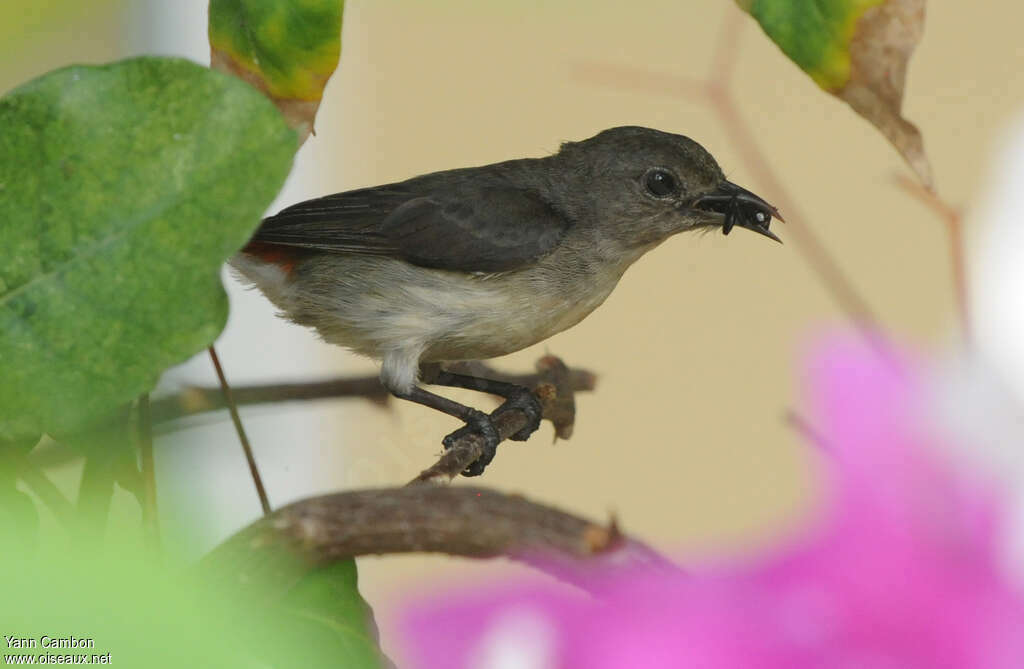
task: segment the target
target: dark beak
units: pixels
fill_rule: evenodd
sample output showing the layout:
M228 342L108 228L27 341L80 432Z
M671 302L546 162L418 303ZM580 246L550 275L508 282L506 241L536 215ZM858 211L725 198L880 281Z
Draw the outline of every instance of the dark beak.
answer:
M784 222L777 209L753 193L729 181L725 181L713 191L696 199L692 204L691 208L722 214L724 218L722 226L723 234L728 235L735 225L761 234L781 243L782 242L769 228L772 217Z

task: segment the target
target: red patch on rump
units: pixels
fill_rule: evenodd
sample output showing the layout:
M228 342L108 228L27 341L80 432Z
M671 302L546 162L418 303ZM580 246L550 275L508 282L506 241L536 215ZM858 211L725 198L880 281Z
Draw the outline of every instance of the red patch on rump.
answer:
M248 244L241 250L245 253L254 256L265 262L273 264L279 267L287 274L291 273L299 257L297 249L269 243L256 241Z

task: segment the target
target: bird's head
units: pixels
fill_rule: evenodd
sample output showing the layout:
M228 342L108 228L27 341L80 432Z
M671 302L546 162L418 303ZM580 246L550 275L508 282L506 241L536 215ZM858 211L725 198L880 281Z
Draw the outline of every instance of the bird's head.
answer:
M727 180L714 158L698 143L684 136L641 127L626 126L608 129L589 139L565 144L554 158L561 163L562 171L571 175L572 193L565 194L579 206L573 217L592 222L601 235L627 247L650 247L677 233L696 229L717 228L727 235L735 227L745 228L780 242L770 228L772 217L782 220L776 209L758 196Z

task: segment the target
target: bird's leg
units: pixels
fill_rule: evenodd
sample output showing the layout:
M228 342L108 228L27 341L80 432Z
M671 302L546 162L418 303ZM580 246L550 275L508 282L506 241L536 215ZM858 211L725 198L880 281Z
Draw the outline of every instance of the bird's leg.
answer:
M479 476L494 458L500 437L488 414L425 390L414 385L409 391L390 390L397 397L421 404L457 418L465 422L466 426L446 436L442 443L446 449L451 447L458 438L469 432L478 433L485 438L484 453L478 460L469 465L463 473L466 476Z
M452 387L465 388L503 397L507 400L499 407L498 411L513 409L521 410L528 417L528 422L526 426L508 438L513 440L524 441L535 431L539 428L542 414L542 407L536 396L526 387L506 382L440 370L430 383Z

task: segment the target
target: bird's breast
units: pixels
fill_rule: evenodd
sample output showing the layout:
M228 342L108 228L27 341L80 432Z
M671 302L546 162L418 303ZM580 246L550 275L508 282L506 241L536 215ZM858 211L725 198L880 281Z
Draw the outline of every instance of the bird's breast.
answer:
M460 326L451 328L424 352L424 361L486 358L504 355L533 345L577 324L604 302L616 285L627 265L549 262L539 264L526 270L485 277L463 276L464 282L460 290L452 291L450 287L435 295L432 301L453 322L459 322Z

